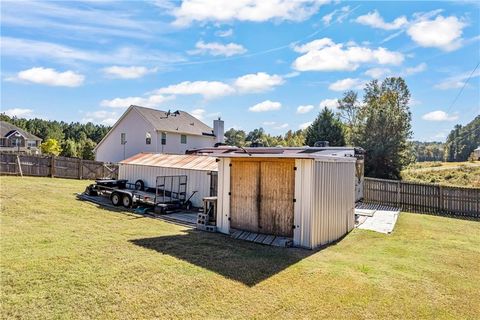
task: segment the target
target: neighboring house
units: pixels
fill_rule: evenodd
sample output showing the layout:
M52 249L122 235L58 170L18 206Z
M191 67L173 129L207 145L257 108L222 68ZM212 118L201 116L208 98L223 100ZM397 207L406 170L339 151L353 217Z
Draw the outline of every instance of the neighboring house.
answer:
M42 139L34 135L29 133L14 125L4 121L0 121L0 151L23 152L36 154L40 153L40 146Z
M473 152L474 157L476 160L480 160L480 146L478 146Z
M118 162L141 152L151 152L171 154L185 154L186 150L201 148L212 147L217 143L224 143L224 122L219 119L213 121L213 129L185 111L168 112L132 105L125 112L95 148L95 160L106 162Z

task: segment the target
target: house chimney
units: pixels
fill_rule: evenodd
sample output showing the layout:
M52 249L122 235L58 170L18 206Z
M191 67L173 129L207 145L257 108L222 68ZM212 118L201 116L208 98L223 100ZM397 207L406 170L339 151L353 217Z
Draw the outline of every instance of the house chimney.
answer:
M213 121L213 132L215 136L215 142L218 143L224 143L224 121L219 117L218 119Z

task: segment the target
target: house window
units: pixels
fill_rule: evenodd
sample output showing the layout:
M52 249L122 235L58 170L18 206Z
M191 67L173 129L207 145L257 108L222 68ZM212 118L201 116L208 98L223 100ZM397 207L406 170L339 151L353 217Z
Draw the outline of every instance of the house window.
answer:
M187 136L185 135L181 135L181 144L186 144L187 142Z
M146 132L146 144L149 145L151 144L151 136L150 132Z
M28 141L27 146L30 147L36 147L36 141Z
M124 145L126 144L126 133L121 133L121 144Z
M164 132L162 132L161 137L161 143L162 145L166 145L166 133Z

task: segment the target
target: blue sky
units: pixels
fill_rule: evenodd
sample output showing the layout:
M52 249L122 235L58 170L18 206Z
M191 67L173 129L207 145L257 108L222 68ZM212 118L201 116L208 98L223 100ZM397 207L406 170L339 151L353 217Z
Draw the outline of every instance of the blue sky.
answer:
M405 78L412 94L411 108L414 139L443 141L455 123L466 124L480 113L480 66L474 71L480 59L480 6L474 2L350 2L306 0L291 1L269 0L210 1L206 0L162 1L89 1L83 2L1 1L1 111L11 115L70 121L90 121L111 125L131 103L154 108L189 111L210 125L214 118L221 116L226 126L250 130L262 126L267 132L278 134L304 127L315 118L322 106L336 109L335 101L345 90L352 89L361 93L363 84L372 79L399 75Z

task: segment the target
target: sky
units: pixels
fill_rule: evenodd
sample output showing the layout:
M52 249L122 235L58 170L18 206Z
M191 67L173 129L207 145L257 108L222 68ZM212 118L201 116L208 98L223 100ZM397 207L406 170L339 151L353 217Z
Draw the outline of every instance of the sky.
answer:
M474 1L440 2L361 1L289 0L189 0L177 1L160 0L156 1L1 1L1 112L11 116L55 120L89 122L112 125L131 104L166 110L183 110L191 113L209 125L219 116L225 121L225 127L246 130L262 127L269 133L276 135L308 126L324 106L337 111L336 101L347 90L356 90L361 98L365 82L390 76L402 76L410 89L413 139L425 141L443 141L456 123L466 124L480 112L480 4Z

